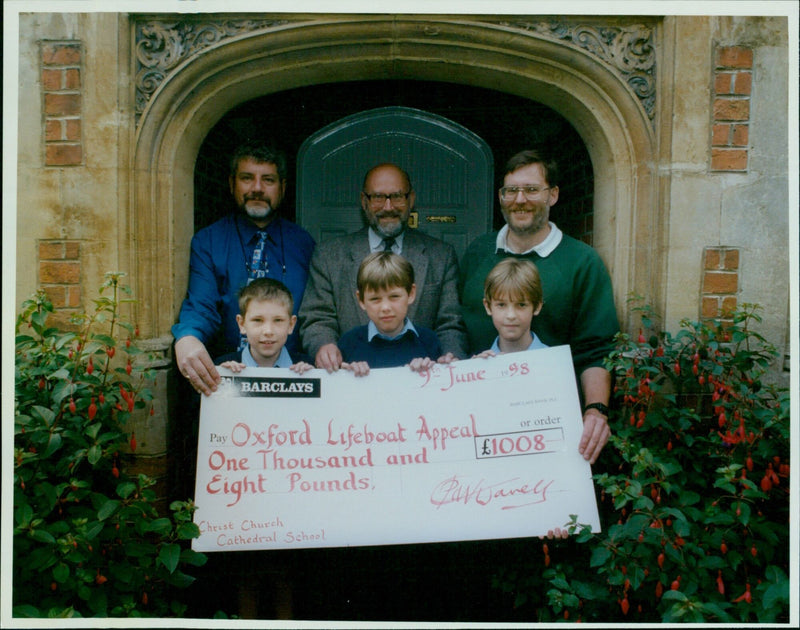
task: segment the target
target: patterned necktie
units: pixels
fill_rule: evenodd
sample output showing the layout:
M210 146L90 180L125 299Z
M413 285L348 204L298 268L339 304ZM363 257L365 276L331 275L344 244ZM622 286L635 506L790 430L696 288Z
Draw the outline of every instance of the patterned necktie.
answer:
M253 254L249 277L249 282L254 279L266 277L268 270L268 266L266 254L266 244L267 232L261 230L257 232L259 239L254 249Z
M266 246L267 232L260 230L257 233L259 238L254 250L251 263L249 270L248 284L256 279L266 277L268 270L267 258L265 250ZM245 334L241 334L238 350L242 350L249 344Z
M392 251L392 247L395 243L395 238L393 237L387 237L383 239L384 248L383 251Z

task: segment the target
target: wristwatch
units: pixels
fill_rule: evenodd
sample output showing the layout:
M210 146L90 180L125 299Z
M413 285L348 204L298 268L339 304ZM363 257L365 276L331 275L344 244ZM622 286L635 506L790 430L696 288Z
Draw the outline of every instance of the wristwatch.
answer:
M596 409L600 412L607 417L609 416L609 407L603 403L597 402L595 403L590 403L584 407L584 413L590 409Z

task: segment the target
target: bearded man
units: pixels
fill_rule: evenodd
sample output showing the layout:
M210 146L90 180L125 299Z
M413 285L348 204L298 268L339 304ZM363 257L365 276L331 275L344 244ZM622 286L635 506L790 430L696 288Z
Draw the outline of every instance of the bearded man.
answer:
M235 318L239 311L237 292L255 278L269 277L281 281L292 293L296 315L301 304L308 275L309 262L316 243L308 232L278 214L287 186L286 157L279 151L264 145L244 144L235 151L230 162L229 188L237 210L198 232L192 237L188 289L180 311L179 320L172 328L175 344L176 363L182 375L188 379L194 389L207 395L216 390L220 377L206 347L213 338L219 346L218 353L223 354L236 351L242 343L242 336ZM296 332L286 342L287 351L293 352L299 345Z
M611 376L603 365L603 360L614 348L614 338L619 329L609 274L596 251L586 244L562 233L549 218L550 208L557 202L559 194L557 163L535 150L527 150L514 155L506 164L503 185L498 191L501 208L506 223L501 229L478 238L468 246L461 264L460 291L463 318L468 331L471 353L478 353L490 347L497 334L483 304L485 279L489 271L503 258L516 257L531 260L539 270L543 291L543 307L532 323L532 330L547 346L570 345L583 403L584 430L578 450L593 464L611 434L607 423Z
M356 297L356 278L359 264L370 253L389 249L409 260L414 268L417 298L409 309L408 316L414 323L435 331L442 347L442 361L466 357L466 335L461 317L458 299L458 273L457 258L453 247L443 241L407 228L407 222L416 198L409 175L395 164L380 164L369 170L365 176L360 197L362 212L367 225L359 231L324 242L317 247L311 260L308 284L299 317L301 339L305 352L314 358L317 367L333 372L341 368L342 356L337 345L338 338L350 329L366 324L368 320Z

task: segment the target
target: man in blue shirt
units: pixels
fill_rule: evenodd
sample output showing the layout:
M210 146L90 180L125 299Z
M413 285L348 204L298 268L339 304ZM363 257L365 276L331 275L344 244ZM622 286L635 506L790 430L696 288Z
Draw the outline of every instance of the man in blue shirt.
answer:
M220 378L206 347L210 340L220 331L224 342L224 352L233 351L242 346L242 337L235 318L239 311L237 294L240 289L254 279L267 277L279 280L289 288L294 300L294 315L298 311L304 293L314 241L308 232L276 214L286 191L286 159L281 153L265 146L246 144L238 148L231 159L230 190L238 210L196 233L192 239L188 290L179 315L179 321L172 327L177 365L182 375L187 378L194 389L208 395L217 388ZM295 332L286 343L290 353L298 346Z

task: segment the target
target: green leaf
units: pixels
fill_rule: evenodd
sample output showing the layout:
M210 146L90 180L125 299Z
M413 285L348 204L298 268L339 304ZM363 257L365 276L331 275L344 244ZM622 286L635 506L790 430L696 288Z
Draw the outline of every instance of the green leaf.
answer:
M675 600L680 602L684 602L688 601L687 596L682 592L678 590L669 590L664 592L662 596L662 601L668 601Z
M744 525L746 526L749 524L751 516L751 508L749 503L744 502L740 502L736 504L740 509L740 515L737 516L738 520Z
M111 576L117 581L130 585L135 575L133 567L129 564L114 563L114 564L109 565L109 569Z
M194 582L196 578L188 575L180 571L176 571L167 577L166 581L170 584L176 586L180 588L186 588Z
M88 451L87 459L92 466L96 465L102 457L102 449L99 445L95 444L90 447Z
M610 558L612 553L611 550L604 546L598 546L593 550L590 565L592 567L602 566Z
M28 527L34 515L33 509L26 501L15 510L15 520L18 526L22 528Z
M788 580L786 574L778 567L774 565L769 565L765 571L765 575L769 581L774 582L780 582Z
M98 433L102 427L102 424L98 422L93 424L86 428L85 433L91 440L96 440Z
M147 529L151 532L155 533L159 535L166 535L170 533L172 529L172 525L171 521L167 518L157 518L150 522Z
M165 567L169 573L173 573L177 567L180 559L180 555L181 547L176 543L170 543L162 546L158 555L158 559Z
M60 433L56 432L51 432L44 452L41 457L46 458L50 456L61 447L62 443L62 437Z
M708 556L704 556L698 563L698 568L711 569L721 569L727 567L728 563L724 559L719 556L710 555Z
M49 429L55 416L55 412L49 408L43 407L39 405L34 405L31 409L31 415L35 418L43 422Z
M99 521L94 523L86 529L85 536L87 540L92 540L103 530L104 524Z
M77 389L76 384L68 381L67 379L62 381L56 381L56 382L53 388L52 397L53 402L56 406L60 406L64 399L74 394Z
M61 583L66 582L69 578L70 573L69 566L62 562L53 567L53 577L56 582Z
M563 591L569 591L570 587L569 582L563 577L559 576L551 580L551 584L556 588Z
M55 564L57 560L53 553L53 550L49 547L39 547L25 557L26 564L25 562L26 569L33 571L41 571Z
M732 620L732 619L722 607L720 604L709 602L702 604L702 610L707 613L715 617L720 621L724 622L728 622ZM703 619L703 621L710 621L707 619Z
M92 335L92 339L106 346L110 346L112 347L116 345L116 341L113 337L103 334L96 333Z
M107 610L108 602L106 593L104 589L100 589L94 588L91 592L88 602L87 602L92 611L99 616L107 617Z
M152 555L155 549L153 544L143 542L135 540L127 541L124 546L125 556L132 557L143 558Z
M66 368L61 368L48 375L48 379L54 382L61 381L70 381L70 371Z
M120 505L120 502L115 500L107 500L100 508L97 513L98 520L102 521L106 519L112 515Z
M43 543L50 544L55 544L56 540L48 531L41 529L36 529L31 532L31 537L36 540Z
M181 562L198 567L203 566L208 562L208 558L205 554L189 549L181 550L181 557L180 555Z
M764 608L769 608L783 601L788 602L789 600L789 584L788 579L780 583L771 585L765 592L762 601Z
M45 325L48 316L48 312L44 310L32 313L30 320L34 330L40 333Z
M199 527L195 523L188 522L182 523L177 527L177 532L178 538L184 540L188 540L193 539L199 537L200 533Z
M26 604L22 604L24 605L14 606L12 610L13 617L30 618L38 618L42 617L42 613L36 607Z
M135 491L137 486L134 482L127 481L119 484L116 489L116 493L120 498L125 499L129 497Z

